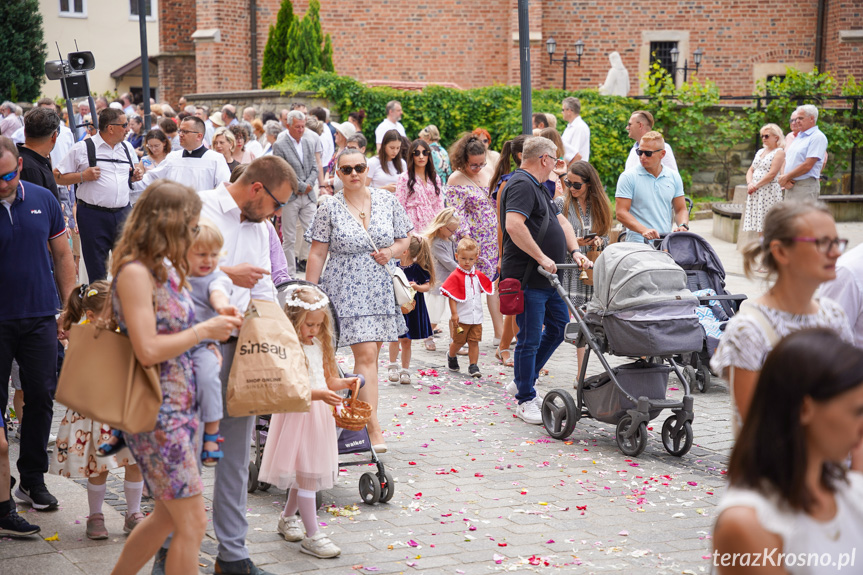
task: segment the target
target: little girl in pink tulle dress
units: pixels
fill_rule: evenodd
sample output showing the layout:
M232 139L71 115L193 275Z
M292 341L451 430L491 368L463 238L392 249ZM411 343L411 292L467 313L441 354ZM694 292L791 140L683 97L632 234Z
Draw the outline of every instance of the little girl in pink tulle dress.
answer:
M331 558L340 555L340 550L318 527L316 497L317 491L331 488L338 473L338 460L336 428L331 406L341 405L342 398L334 391L354 387L356 378L340 378L333 345L333 321L330 315L328 297L315 287L299 287L286 296L285 313L293 323L307 359L312 403L310 412L273 414L258 479L284 489L290 489L287 503L278 523L278 530L288 542L302 541L300 551L321 558ZM299 510L301 521L295 515Z

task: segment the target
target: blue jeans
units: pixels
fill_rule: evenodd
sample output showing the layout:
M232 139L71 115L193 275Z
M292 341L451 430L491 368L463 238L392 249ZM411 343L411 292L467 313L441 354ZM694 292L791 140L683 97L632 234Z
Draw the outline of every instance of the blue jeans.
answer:
M516 322L519 328L514 355L515 382L518 388L516 398L520 404L534 399L536 395L534 384L539 375L540 370L563 341L565 326L569 320L569 312L563 300L553 288L525 288L524 293L524 312L516 316Z

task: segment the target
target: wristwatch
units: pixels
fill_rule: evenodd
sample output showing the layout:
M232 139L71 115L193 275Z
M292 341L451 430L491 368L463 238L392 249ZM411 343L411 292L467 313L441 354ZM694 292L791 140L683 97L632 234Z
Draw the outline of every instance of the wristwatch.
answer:
M677 227L684 227L688 232L690 228L689 227L688 223L682 223L677 225L679 226Z

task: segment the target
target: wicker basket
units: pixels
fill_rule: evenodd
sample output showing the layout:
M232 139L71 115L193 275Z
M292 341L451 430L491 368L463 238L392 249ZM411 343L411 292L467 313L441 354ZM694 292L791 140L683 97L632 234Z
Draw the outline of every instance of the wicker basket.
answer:
M333 412L337 427L352 431L358 431L364 428L370 419L372 412L371 404L358 399L359 385L359 380L358 380L350 398L344 398L342 401L342 409Z

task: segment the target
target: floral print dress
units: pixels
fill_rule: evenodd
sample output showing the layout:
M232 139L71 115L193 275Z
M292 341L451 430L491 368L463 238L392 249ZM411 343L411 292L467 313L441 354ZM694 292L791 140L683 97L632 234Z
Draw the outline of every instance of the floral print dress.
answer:
M339 347L365 342L395 341L408 330L403 316L396 303L390 274L371 257L373 249L361 222L349 212L344 200L344 192L340 192L322 199L311 225L304 236L306 241L327 243L329 258L319 283L334 305L339 319ZM405 211L393 194L385 190L370 188L371 206L368 233L379 250L392 246L396 239L405 238L413 228ZM387 265L395 268L396 262L391 260Z
M778 181L778 176L770 182L757 189L754 193L748 195L746 203L742 230L762 232L764 218L771 207L783 200L783 193ZM753 181L757 182L769 172L771 164L778 148L769 153L765 154L765 149L761 148L757 153L753 161Z
M471 185L454 185L447 187L446 192L448 202L456 211L461 220L457 234L458 238L469 236L479 244L479 258L475 267L493 281L498 277L499 252L497 232L498 228L497 209L495 201L489 194L487 187L479 187Z
M439 177L436 178L437 188L431 181L423 182L419 178L415 180L412 194L408 188L408 173L404 172L398 177L395 194L399 202L404 208L413 225L413 233L418 234L423 234L426 228L440 211L444 208L445 202L444 190Z
M160 501L191 497L203 493L203 487L198 467L200 452L196 439L196 433L199 426L196 397L196 382L190 353L184 352L179 356L161 363L159 367L163 400L154 431L134 434L124 433L124 438L141 470L146 484L152 496ZM154 300L157 334L173 334L192 326L194 318L194 305L188 291L180 286L178 274L170 267L167 281L161 284L155 281ZM115 291L113 295L113 307L121 332L128 333L120 302Z

